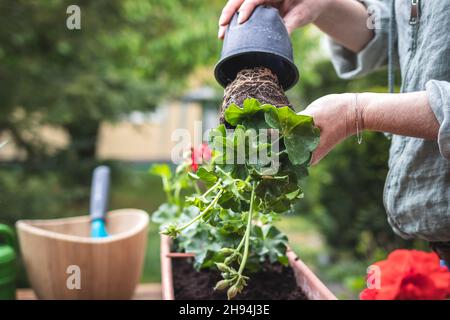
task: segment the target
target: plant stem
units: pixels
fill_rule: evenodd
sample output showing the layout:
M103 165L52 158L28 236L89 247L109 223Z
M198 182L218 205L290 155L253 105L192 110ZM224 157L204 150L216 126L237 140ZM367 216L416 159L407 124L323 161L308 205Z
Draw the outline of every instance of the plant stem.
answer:
M198 195L201 195L201 191L199 187L195 181L194 180L193 185L195 190Z
M206 195L207 195L214 190L220 185L221 181L221 179L217 179L219 180L209 189L202 195L202 197L206 197Z
M181 190L180 186L178 186L175 188L174 195L174 200L178 207L182 207L180 205L181 203L180 198L180 194Z
M255 185L253 182L252 187L252 191L251 195L250 206L248 215L247 226L246 232L244 236L245 241L245 245L244 249L243 258L238 271L238 274L241 275L245 267L247 260L249 252L250 235L252 219L254 202L255 196Z
M241 249L244 244L246 238L245 235L245 233L241 240L237 248L236 249L237 252L240 252Z
M169 203L173 203L173 197L170 191L171 188L169 182L167 178L163 177L162 181L163 185L163 188L166 194L167 200Z
M283 135L279 135L277 139L270 143L272 145L279 142L281 140L282 136Z
M178 232L179 230L180 232L188 227L194 223L202 218L205 214L209 212L209 211L218 201L223 192L223 189L218 192L218 193L208 206L198 215L190 221L184 225L178 228Z

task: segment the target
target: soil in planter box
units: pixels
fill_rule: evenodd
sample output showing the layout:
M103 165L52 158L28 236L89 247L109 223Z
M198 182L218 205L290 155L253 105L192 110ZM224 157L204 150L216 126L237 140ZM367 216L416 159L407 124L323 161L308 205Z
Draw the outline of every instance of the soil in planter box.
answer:
M236 296L233 300L308 300L303 292L296 284L295 276L292 268L267 263L263 266L262 271L249 275L250 277L248 284L241 293ZM180 258L178 259L172 259L174 290L176 300L227 300L226 291L213 291L215 285L221 278L220 273L215 270L206 270L196 271L191 264L189 259Z

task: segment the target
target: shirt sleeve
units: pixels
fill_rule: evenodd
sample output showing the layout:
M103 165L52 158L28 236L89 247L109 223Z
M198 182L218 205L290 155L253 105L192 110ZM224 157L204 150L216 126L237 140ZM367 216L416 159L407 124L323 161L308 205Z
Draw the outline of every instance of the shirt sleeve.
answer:
M387 52L390 14L389 10L389 6L386 1L368 0L358 0L365 5L368 11L368 27L372 27L374 31L374 37L360 52L356 54L329 38L328 41L331 54L331 60L338 76L344 79L351 79L356 77L363 76L380 67L386 65L387 61Z
M435 115L440 125L438 136L438 143L440 152L443 157L450 161L450 82L445 81L429 80L426 85L426 89L428 96L429 101L431 108Z

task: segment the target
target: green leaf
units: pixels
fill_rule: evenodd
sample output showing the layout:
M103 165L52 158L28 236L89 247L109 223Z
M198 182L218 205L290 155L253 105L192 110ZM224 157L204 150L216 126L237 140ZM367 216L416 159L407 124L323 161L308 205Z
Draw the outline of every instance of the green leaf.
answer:
M208 139L209 139L209 144L212 149L216 155L216 163L224 164L228 162L226 156L231 157L235 150L234 135L228 131L223 124L215 128L210 131Z
M292 172L288 175L283 175L262 179L258 183L255 191L259 198L261 198L266 211L273 211L278 213L282 213L290 210L292 205L301 192L298 185L296 177Z
M246 118L242 120L242 125L249 129L253 129L257 130L266 129L270 128L268 124L266 123L264 113L263 111L259 111L261 112L256 112L252 117Z
M222 233L235 234L243 234L245 225L245 217L239 213L237 213L231 210L223 210L219 215L221 221L217 225L220 229L221 234Z
M233 145L235 149L239 150L238 148L242 146L243 147L245 146L246 136L246 130L244 126L240 125L239 125L234 129L233 138Z
M302 190L300 189L302 188L298 188L298 189L292 192L285 194L286 198L290 200L293 200L297 198L301 198L303 194Z
M242 123L246 119L250 118L256 113L262 110L260 102L256 99L245 99L242 108L233 103L225 110L224 117L227 123L233 126L237 126L237 125Z
M211 226L204 224L199 224L194 228L193 228L187 233L179 238L180 248L186 252L195 254L194 266L197 270L208 265L212 266L214 263L213 257L218 253L221 248L221 244L216 241L211 241L211 238L213 231Z
M197 170L196 175L201 181L202 181L209 187L213 185L217 182L218 178L211 172L206 169L207 168L201 167Z
M170 222L173 222L178 215L179 209L179 207L175 205L166 203L164 203L152 214L151 218L152 222L162 225L162 224L166 224Z
M240 211L241 209L241 203L240 199L236 198L234 193L230 192L225 192L221 197L219 201L219 205L223 208L226 209L230 209L236 211Z
M149 173L159 176L163 178L170 179L172 175L171 169L170 169L169 165L165 164L155 164L150 168Z
M278 230L275 226L271 225L265 225L261 226L255 226L253 229L253 236L256 237L256 247L255 249L257 252L263 259L268 258L270 262L275 263L273 262L279 261L279 259L286 256L286 253L288 241L287 236Z
M265 118L270 127L280 130L280 134L285 135L289 134L292 129L303 122L311 121L313 118L305 115L297 115L289 106L278 108L274 106L270 106L272 107L268 108L265 114Z
M227 130L224 124L222 124L217 127L212 129L209 133L208 140L210 145L213 146L215 142L215 139L219 139L227 136L226 135Z
M319 129L313 127L305 123L297 126L292 130L290 134L285 136L284 140L290 161L296 165L300 165L309 162L311 158L312 153L319 144Z
M285 266L288 266L289 264L289 260L287 256L285 255L281 256L278 257L278 262L281 262L279 263Z
M320 137L320 133L319 129L314 127L313 118L309 116L296 114L293 110L288 107L277 108L273 107L273 108L268 109L265 115L266 121L272 128L280 130L280 134L283 136L285 145L288 153L289 159L294 165L300 165L309 161L312 153L318 145Z

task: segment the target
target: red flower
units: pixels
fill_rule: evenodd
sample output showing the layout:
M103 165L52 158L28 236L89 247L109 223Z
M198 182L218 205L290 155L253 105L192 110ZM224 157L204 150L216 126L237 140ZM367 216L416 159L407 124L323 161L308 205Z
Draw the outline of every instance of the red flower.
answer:
M199 165L200 165L205 161L207 161L211 159L212 153L211 149L209 147L205 142L197 148L191 148L191 168L195 173L198 169Z
M390 254L386 260L380 261L372 265L379 268L380 282L380 288L368 288L362 291L360 295L360 299L365 300L431 300L444 299L450 296L450 273L446 267L440 266L440 260L436 253L430 253L414 250L395 250ZM367 277L374 277L373 272Z

